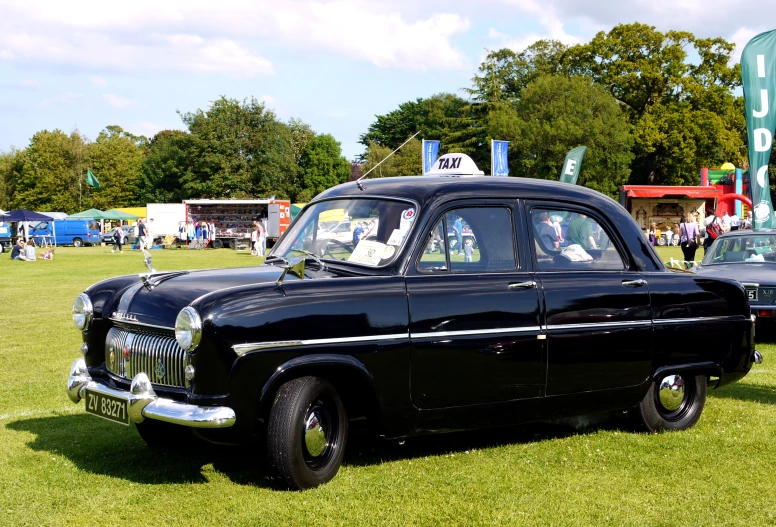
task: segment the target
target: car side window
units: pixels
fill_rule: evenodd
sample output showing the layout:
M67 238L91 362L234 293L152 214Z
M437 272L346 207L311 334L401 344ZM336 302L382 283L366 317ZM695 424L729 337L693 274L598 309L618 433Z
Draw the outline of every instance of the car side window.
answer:
M611 232L592 217L581 211L535 207L531 211L532 234L538 270L544 271L567 270L622 270L626 268L625 262L611 238Z
M458 273L467 272L500 272L516 270L513 221L510 209L503 207L471 207L451 210L445 213L438 221L427 237L418 265L418 270L429 272L437 271Z

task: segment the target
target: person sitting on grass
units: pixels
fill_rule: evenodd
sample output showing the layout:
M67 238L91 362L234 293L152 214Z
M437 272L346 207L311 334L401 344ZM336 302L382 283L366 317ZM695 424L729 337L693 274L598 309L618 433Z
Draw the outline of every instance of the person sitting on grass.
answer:
M36 259L35 246L34 242L31 238L25 245L24 250L25 259L28 261L35 261Z
M16 245L13 246L11 256L11 260L21 260L25 261L27 260L24 249L25 243L22 238L18 238Z
M54 247L50 247L47 251L45 251L40 254L40 258L44 260L53 260L54 258L54 254L55 250Z

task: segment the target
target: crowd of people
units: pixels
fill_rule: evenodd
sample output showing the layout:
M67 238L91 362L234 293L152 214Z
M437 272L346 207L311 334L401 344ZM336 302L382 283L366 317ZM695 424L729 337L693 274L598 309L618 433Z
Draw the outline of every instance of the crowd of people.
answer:
M12 247L11 256L11 260L28 261L37 261L35 241L32 239L25 241L25 238L20 237L16 240L16 244ZM44 251L40 253L40 258L44 260L54 260L55 248L53 247L47 247Z
M718 216L709 208L701 225L697 220L698 214L692 213L682 217L679 223L674 225L666 230L666 241L668 245L680 245L685 261L694 263L696 252L699 246L703 246L704 252L713 242L715 238L710 232L712 223L719 225L721 232L726 232L752 228L752 214L751 210L744 218L739 218L735 213L731 216L726 210L722 216ZM653 246L658 245L658 229L657 224L652 222L646 235Z

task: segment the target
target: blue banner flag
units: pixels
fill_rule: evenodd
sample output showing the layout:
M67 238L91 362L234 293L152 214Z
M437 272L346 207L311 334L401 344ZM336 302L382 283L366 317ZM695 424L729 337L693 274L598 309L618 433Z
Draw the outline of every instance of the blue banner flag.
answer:
M491 176L500 176L505 177L509 175L508 160L508 149L509 141L492 140L491 172Z
M428 173L433 167L439 155L440 141L438 140L424 140L422 141L423 159L423 174Z

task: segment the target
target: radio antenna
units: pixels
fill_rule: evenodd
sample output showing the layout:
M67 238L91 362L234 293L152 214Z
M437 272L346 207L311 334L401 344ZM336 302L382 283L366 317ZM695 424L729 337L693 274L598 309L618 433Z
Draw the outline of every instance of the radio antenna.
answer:
M356 182L359 189L363 191L366 188L359 182L364 178L376 168L389 158L411 140L417 136L420 132L419 130L398 147L392 152L368 171L359 178Z

